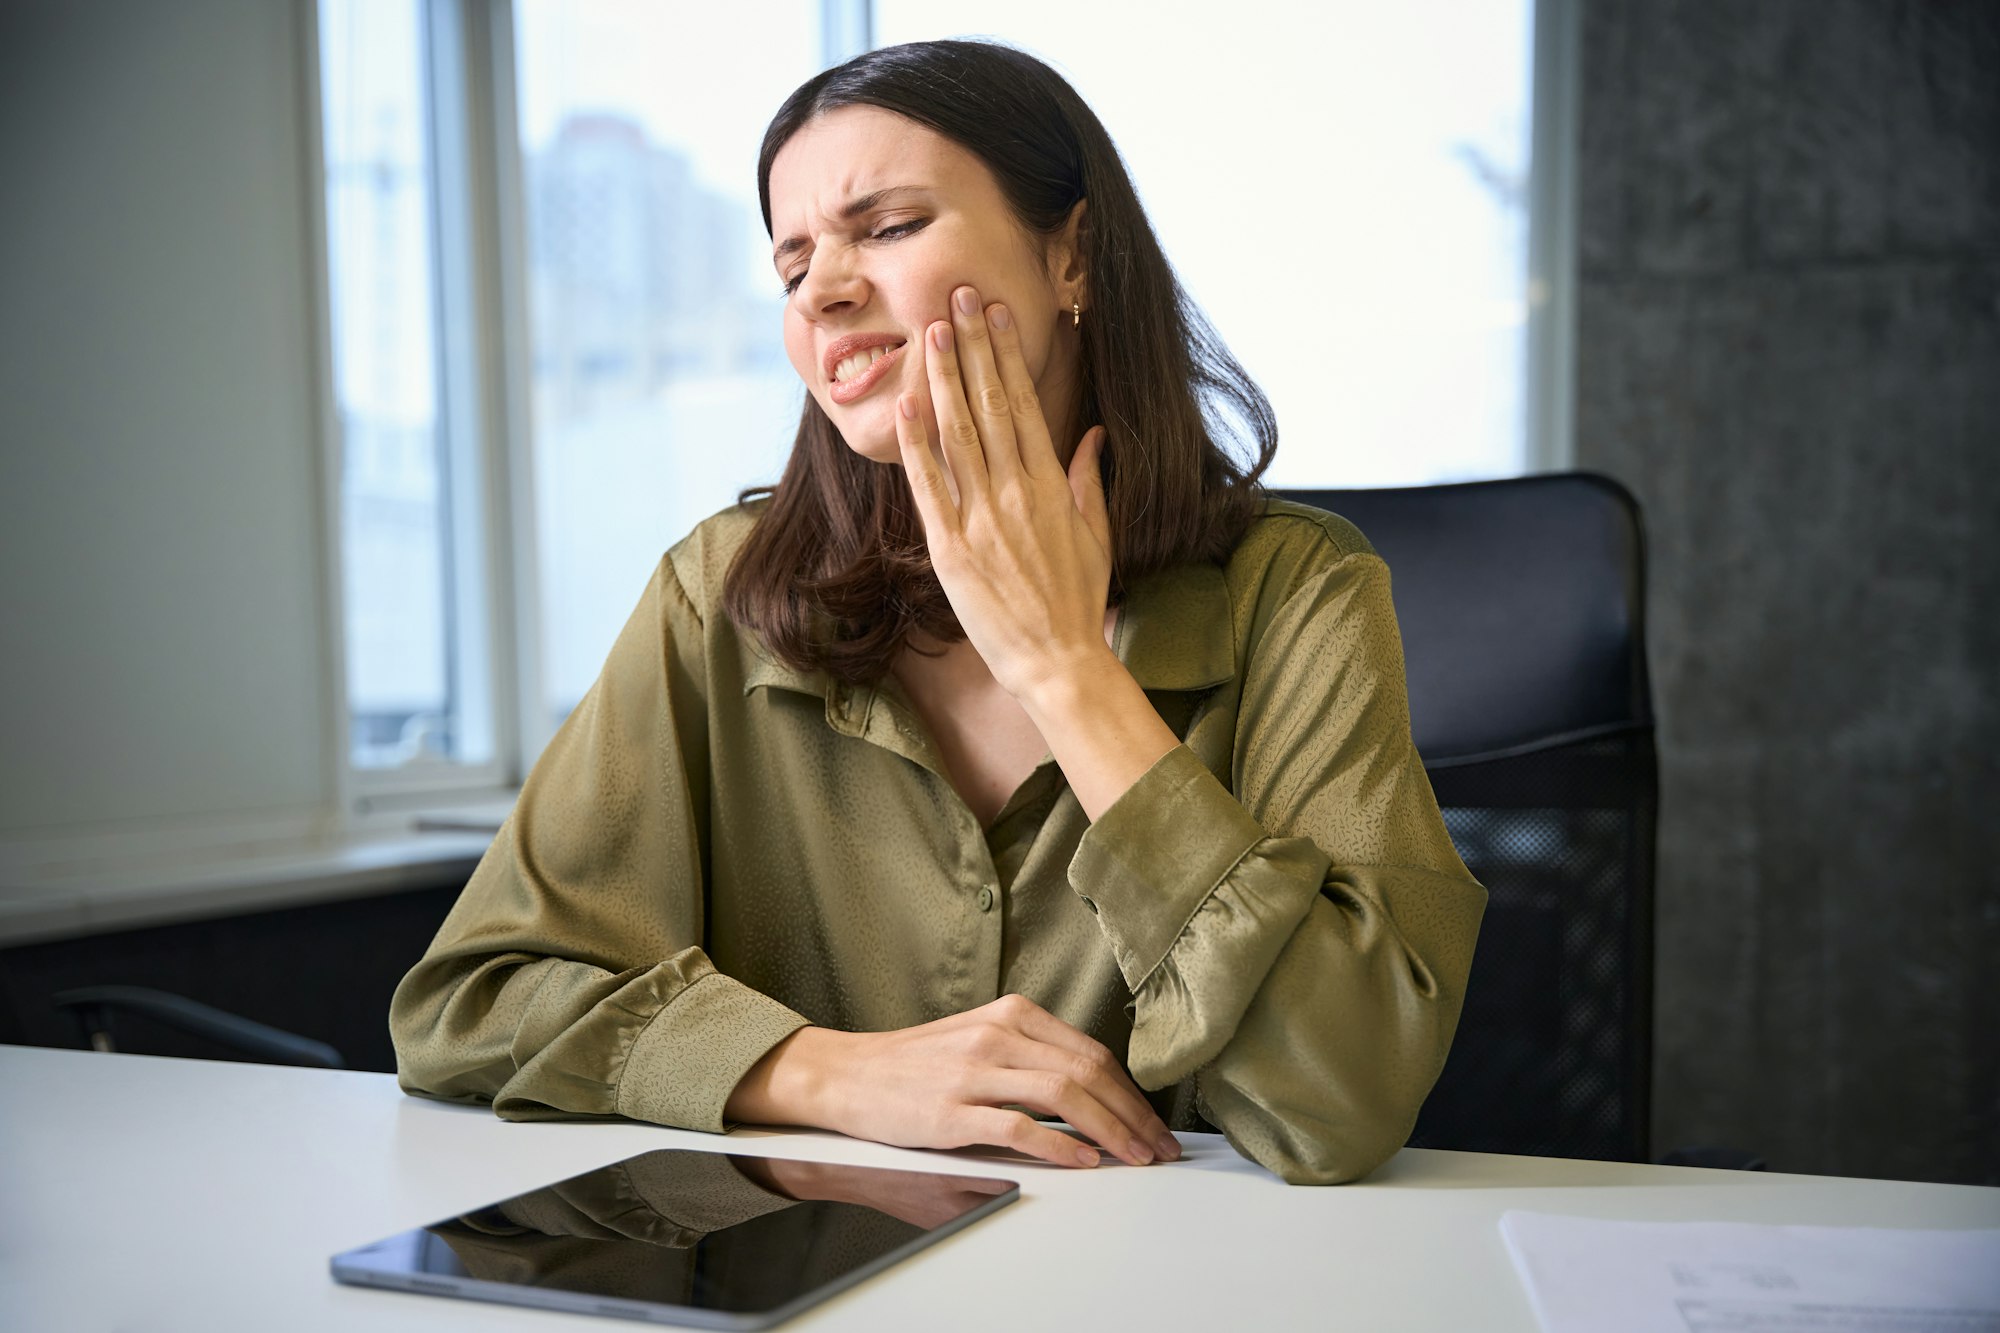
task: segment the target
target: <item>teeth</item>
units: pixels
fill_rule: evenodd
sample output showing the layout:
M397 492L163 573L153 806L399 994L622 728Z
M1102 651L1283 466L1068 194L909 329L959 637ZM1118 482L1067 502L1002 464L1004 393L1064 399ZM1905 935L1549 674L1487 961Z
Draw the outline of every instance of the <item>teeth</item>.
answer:
M894 350L895 346L882 345L866 349L840 361L835 367L833 376L834 382L844 382L863 372L876 360Z

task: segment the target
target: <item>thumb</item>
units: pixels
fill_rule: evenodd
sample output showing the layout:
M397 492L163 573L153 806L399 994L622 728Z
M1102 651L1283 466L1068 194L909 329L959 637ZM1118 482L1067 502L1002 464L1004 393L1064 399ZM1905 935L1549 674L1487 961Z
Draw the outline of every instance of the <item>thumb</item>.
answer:
M1107 434L1104 427L1098 426L1087 432L1074 454L1068 469L1068 479L1075 504L1090 529L1108 551L1110 547L1110 529L1101 469L1102 456Z

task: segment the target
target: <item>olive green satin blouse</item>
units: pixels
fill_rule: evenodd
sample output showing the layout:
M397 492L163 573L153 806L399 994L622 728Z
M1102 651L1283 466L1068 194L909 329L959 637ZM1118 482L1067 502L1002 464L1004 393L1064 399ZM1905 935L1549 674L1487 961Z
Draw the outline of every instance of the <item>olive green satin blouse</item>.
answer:
M666 554L590 689L527 778L517 804L427 953L398 988L390 1016L404 1089L493 1106L506 1119L619 1116L717 1132L734 1085L774 1044L802 1025L882 1031L925 1023L1017 991L1117 1052L1174 1129L1213 1124L1244 1154L1294 1183L1361 1177L1398 1150L1441 1067L1454 1029L1485 895L1454 852L1410 736L1403 666L1385 565L1349 523L1274 499L1224 567L1184 566L1139 582L1121 607L1112 647L1181 740L1093 824L1047 759L984 830L950 784L927 730L893 680L853 688L779 664L719 609L724 572L761 506L718 513Z

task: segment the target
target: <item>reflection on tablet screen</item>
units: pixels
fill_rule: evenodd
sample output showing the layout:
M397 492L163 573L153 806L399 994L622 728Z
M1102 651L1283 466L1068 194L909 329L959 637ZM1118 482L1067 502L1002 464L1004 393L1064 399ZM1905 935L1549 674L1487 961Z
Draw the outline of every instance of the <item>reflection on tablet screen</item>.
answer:
M691 1151L659 1149L333 1258L333 1274L339 1282L722 1329L769 1327L1014 1200L1019 1188L1011 1181Z

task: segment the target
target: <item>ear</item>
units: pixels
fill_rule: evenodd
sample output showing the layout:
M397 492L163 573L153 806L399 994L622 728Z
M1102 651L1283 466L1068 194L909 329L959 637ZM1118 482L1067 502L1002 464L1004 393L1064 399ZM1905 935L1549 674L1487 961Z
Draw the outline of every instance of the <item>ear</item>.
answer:
M1047 255L1048 271L1055 282L1065 308L1073 301L1088 307L1088 254L1089 224L1087 214L1087 199L1080 199L1073 207L1061 229L1049 242Z

